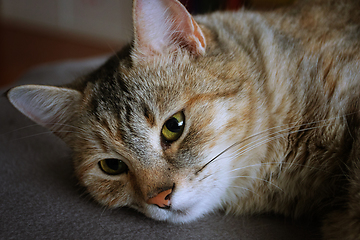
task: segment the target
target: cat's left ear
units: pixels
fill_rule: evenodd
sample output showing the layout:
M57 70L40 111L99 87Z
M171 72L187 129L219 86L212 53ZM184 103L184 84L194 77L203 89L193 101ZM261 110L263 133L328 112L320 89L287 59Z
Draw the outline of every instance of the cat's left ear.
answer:
M10 89L7 94L9 101L22 113L38 124L44 126L52 131L66 142L67 133L75 129L71 129L70 122L78 110L82 99L82 94L76 90L60 87L33 85L23 85Z
M202 55L205 53L206 43L205 37L200 27L181 3L176 0L134 0L133 9L134 31L135 36L133 56L138 59L150 58L155 55L159 55L179 50L179 48L183 48L189 51L194 55Z

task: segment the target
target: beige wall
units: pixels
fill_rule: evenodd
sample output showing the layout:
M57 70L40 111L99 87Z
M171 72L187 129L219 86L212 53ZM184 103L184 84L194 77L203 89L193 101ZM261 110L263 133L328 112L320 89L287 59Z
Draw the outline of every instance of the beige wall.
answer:
M61 30L62 32L79 34L83 36L100 40L105 40L118 42L122 43L130 41L132 34L132 0L0 0L1 5L0 10L2 18L9 20L40 27L54 31ZM264 7L287 3L294 0L249 0L255 7Z
M1 15L3 19L40 27L45 29L78 34L98 39L120 42L128 42L132 34L132 23L131 16L132 0L0 0L1 6Z

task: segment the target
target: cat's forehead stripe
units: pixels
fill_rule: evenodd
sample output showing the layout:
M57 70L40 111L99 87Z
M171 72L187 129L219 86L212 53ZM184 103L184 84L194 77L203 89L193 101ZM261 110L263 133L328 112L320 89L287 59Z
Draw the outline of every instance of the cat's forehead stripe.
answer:
M156 124L155 122L155 118L154 114L150 111L148 107L144 106L144 115L146 119L150 126L151 127L152 127Z

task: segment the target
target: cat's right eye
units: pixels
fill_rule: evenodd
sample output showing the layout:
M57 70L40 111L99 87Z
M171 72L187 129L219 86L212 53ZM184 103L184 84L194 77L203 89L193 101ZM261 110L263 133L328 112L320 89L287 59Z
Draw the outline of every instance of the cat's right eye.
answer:
M125 173L129 172L127 171L129 170L127 165L122 161L118 159L106 159L99 161L99 166L101 170L105 173L109 175L119 175Z
M168 142L172 142L177 140L178 139L179 139L183 132L184 128L185 121L185 117L183 112L178 112L169 119L167 120L163 126L161 133L163 138Z

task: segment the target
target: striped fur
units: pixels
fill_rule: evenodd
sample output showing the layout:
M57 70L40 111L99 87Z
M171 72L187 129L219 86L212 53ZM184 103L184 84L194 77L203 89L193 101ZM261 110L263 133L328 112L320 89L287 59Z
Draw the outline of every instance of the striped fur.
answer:
M189 48L189 40L181 42L182 29L176 29L179 34L169 50L160 53L147 48L144 38L126 47L97 70L65 87L76 90L82 94L82 100L76 103L76 115L62 125L61 131L55 129L73 149L75 171L81 183L98 202L109 207L130 206L155 219L176 222L188 222L218 209L237 214L249 214L269 212L295 217L307 215L324 218L324 239L360 239L359 128L360 78L360 3L356 0L303 1L291 7L268 12L254 12L242 10L230 13L217 13L194 17L201 31L206 40L206 52L196 51L196 43ZM161 130L166 120L179 111L184 111L185 127L181 138L170 144L161 139ZM116 176L105 175L99 168L98 161L107 158L119 158L128 165L130 172ZM146 200L173 186L170 210L147 204ZM176 9L179 3L169 0L165 2ZM137 29L137 38L143 38L141 30ZM146 4L138 0L137 5Z

